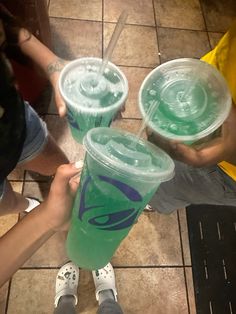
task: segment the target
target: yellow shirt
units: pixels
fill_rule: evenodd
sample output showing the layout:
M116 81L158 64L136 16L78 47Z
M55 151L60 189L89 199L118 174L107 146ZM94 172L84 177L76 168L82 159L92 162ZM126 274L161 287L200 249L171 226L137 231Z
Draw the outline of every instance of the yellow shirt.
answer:
M235 105L236 103L236 23L235 21L229 30L222 38L214 49L201 58L201 59L210 64L216 67L222 74L225 78L228 84L228 86L231 92L232 98ZM218 164L222 169L225 172L236 181L236 166L224 161L223 161Z

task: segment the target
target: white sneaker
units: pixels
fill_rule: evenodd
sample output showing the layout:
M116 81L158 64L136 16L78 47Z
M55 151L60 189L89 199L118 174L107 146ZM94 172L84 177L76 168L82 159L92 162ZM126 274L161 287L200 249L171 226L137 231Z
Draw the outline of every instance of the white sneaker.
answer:
M144 210L149 211L154 211L154 210L151 205L147 204L145 208L144 209Z
M117 300L117 292L115 284L115 276L113 268L111 264L109 263L103 268L99 269L95 271L92 271L93 278L96 291L96 296L97 302L99 299L99 292L103 291L104 290L110 290L114 293L113 294L116 302Z
M40 203L37 199L36 199L28 197L25 198L27 199L29 203L28 207L23 211L27 213L28 213L41 204Z

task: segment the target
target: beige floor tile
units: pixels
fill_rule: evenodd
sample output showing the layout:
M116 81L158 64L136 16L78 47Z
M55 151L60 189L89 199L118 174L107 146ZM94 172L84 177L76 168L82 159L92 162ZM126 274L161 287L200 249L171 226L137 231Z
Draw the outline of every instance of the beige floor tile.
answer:
M144 313L149 314L186 314L188 313L183 271L182 269L172 268L136 268L134 269L115 269L117 284L119 301L125 313L130 314Z
M49 12L49 16L57 17L70 18L79 19L101 21L102 19L102 0L85 1L83 0L67 0L65 6L65 1L61 0L50 0Z
M231 24L232 22L236 17L236 4L235 0L213 1L207 0L203 0L202 2L202 6L206 22L207 28L210 31L219 32L223 32L227 30Z
M50 18L50 22L52 35L52 40L55 53L62 58L70 60L80 57L90 56L101 57L102 53L102 26L101 22L83 21L76 20L62 19Z
M161 55L161 61L164 62L177 58L187 57L194 58L199 58L201 57L210 50L210 45L209 45L207 33L198 31L181 30L166 28L158 28L158 32L159 48Z
M170 268L158 269L150 268L146 269L138 268L133 269L115 269L119 301L125 313L129 314L144 313L151 314L155 313L162 314L188 314L184 281L183 270L178 268ZM53 313L54 287L57 270L20 270L13 277L8 310L8 314L26 314L30 313L39 314ZM77 309L77 313L84 314L95 314L98 307L95 300L93 283L91 274L89 272L81 271L79 290L79 305Z
M58 270L46 269L42 270L19 270L13 277L9 302L8 314L26 314L30 313L39 314L46 314L53 313L54 291L56 277ZM95 314L98 306L95 296L95 291L92 276L90 272L81 269L78 293L79 302L77 309L77 313L84 314Z
M126 25L119 39L112 56L112 62L118 65L128 66L151 67L155 67L159 62L157 40L156 35L156 31L154 27L139 26L131 25ZM107 47L115 26L115 24L105 23L104 28L104 47Z
M15 168L8 176L8 180L23 180L24 176L24 170L19 167L20 168Z
M23 181L11 181L10 183L12 187L15 192L20 193L22 192L23 185Z
M16 224L18 220L18 215L16 214L10 214L12 215L1 216L0 219L0 236L2 236L4 234Z
M95 297L95 290L94 283L92 277L92 273L89 271L84 270L80 270L80 280L78 292L78 296L79 300L78 304L77 313L84 314L95 314L98 308L98 304Z
M174 28L190 29L195 30L201 30L205 29L205 25L200 5L199 0L193 0L183 1L179 0L175 1L171 0L154 0L155 11L156 15L157 25L160 26Z
M48 115L47 117L46 115L45 121L47 124L48 128L52 135L55 139L58 144L65 153L67 156L70 162L74 162L84 158L85 152L83 146L75 141L72 137L70 130L67 123L66 118L60 118L57 116L52 115Z
M131 133L136 134L137 134L141 126L141 120L125 119L118 119L120 120L116 120L112 123L112 127L120 129L122 129ZM141 136L144 137L144 136L145 135Z
M66 237L65 233L60 232L56 234L52 237L33 255L23 266L23 268L26 267L58 267L66 263L69 259L66 253L65 242Z
M144 266L177 265L183 265L182 260L177 217L176 213L168 216L162 215L155 212L149 213L145 212L140 215L138 222L133 227L128 235L121 244L112 260L113 265L118 266Z
M138 104L138 95L140 87L144 79L147 75L152 69L143 68L129 67L121 67L119 68L123 71L127 78L129 85L129 92L125 107L127 109L122 113L122 117L127 118L136 118L141 119L141 115Z
M223 35L224 34L220 33L209 32L208 35L209 33L210 44L212 49L214 48L222 37Z
M193 279L192 274L192 268L186 268L186 275L187 285L189 301L190 309L190 314L196 314L195 296L194 293Z
M114 0L105 0L104 3L104 21L107 22L117 22L119 16L124 9L128 14L128 16L127 23L131 24L148 25L155 26L155 23L153 9L153 5L151 0L144 0L140 1L132 0L122 0L118 1Z
M54 293L55 277L56 279L57 270L19 270L13 277L12 282L9 301L8 308L8 314L26 314L30 313L39 314L46 314L53 313Z
M49 192L50 184L49 182L25 182L24 186L23 193L26 197L34 197L42 201L47 197Z
M0 289L0 313L3 314L5 313L7 298L9 284L7 281L7 283L3 285Z
M184 209L180 209L179 212L180 223L181 229L181 234L183 246L184 261L186 266L187 265L190 266L191 264L191 259L189 243L188 229L186 215L186 210Z

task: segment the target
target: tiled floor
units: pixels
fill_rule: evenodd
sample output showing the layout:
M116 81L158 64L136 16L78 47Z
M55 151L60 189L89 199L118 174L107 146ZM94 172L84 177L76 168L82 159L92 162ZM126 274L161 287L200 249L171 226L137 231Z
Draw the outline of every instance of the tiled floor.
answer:
M200 57L214 46L236 15L236 0L215 1L209 0L190 0L186 1L156 0L48 0L48 4L54 49L59 56L68 59L85 56L93 56L102 57L121 10L125 8L129 11L128 21L112 57L112 61L122 68L129 81L130 90L125 113L122 120L114 122L113 126L123 128L135 133L139 129L141 121L137 105L137 93L142 80L154 67L165 61L179 57ZM195 308L190 256L185 211L181 210L169 216L163 216L153 212L144 212L116 253L112 261L116 273L119 301L126 314L146 313L151 314L173 314L196 313ZM65 234L57 234L46 243L14 276L10 282L0 289L0 313L15 314L48 314L53 312L54 284L57 270L67 259L64 247ZM83 148L72 140L65 120L59 118L52 103L45 112L46 105L40 109L49 129L72 162L84 156ZM10 175L14 188L26 195L33 195L43 198L48 194L49 183L45 178L28 174L18 170ZM89 314L95 313L97 308L91 274L86 271L81 271L78 312ZM12 215L0 219L0 229L2 234L16 222L19 217Z

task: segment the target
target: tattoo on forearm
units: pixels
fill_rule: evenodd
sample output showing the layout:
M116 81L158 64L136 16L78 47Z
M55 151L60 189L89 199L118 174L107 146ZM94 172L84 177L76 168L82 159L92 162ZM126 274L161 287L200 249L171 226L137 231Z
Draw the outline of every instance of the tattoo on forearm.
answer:
M47 66L47 72L49 76L55 73L56 72L60 72L64 67L66 63L66 61L62 59L58 58Z

